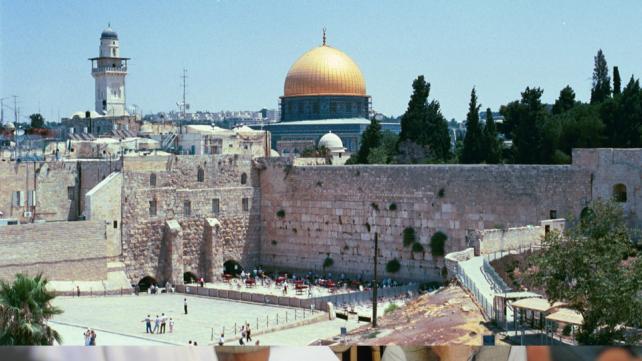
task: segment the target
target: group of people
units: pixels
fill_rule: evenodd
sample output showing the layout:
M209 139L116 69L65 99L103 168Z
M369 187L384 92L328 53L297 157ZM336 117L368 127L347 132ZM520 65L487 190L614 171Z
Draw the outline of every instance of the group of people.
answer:
M157 334L162 334L166 333L166 326L169 325L169 332L173 334L174 326L174 320L170 317L168 318L163 312L160 317L158 314L153 321L155 326L152 329L152 319L149 314L140 322L145 322L146 326L146 333Z
M251 334L250 324L246 322L246 324L241 326L241 338L239 339L239 343L240 345L244 345L252 341Z
M96 333L93 329L87 328L85 332L83 333L84 339L84 345L87 346L96 346Z

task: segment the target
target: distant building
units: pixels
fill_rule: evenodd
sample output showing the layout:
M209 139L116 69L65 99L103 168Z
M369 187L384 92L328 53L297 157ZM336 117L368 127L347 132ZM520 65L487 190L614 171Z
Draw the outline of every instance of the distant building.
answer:
M270 157L271 153L269 136L269 132L254 130L246 126L229 129L206 125L188 125L183 127L183 133L177 136L178 148L178 153L182 154L197 155L210 155L229 154L250 155L253 157Z

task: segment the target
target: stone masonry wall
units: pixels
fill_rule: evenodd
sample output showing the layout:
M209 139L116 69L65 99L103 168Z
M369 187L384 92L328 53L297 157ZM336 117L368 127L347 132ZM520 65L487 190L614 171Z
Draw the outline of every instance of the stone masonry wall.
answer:
M321 272L324 259L329 255L334 261L334 266L327 271L370 275L372 266L374 232L379 233L380 271L393 258L400 260L402 267L396 278L437 279L444 259L431 257L429 244L431 236L438 230L447 234L446 253L466 249L469 245L465 235L472 230L488 228L504 228L538 223L542 219L548 219L553 209L560 217L577 214L590 199L590 172L573 166L471 165L373 166L320 166L300 167L287 165L283 159L265 161L261 175L261 201L263 230L261 262L267 265L291 269L315 269ZM413 227L419 240L426 252L412 254L402 243L402 233L405 227ZM283 218L276 214L282 210Z
M220 275L223 268L222 262L233 259L248 267L256 264L260 250L260 198L258 172L253 166L250 156L228 155L210 156L154 156L123 160L123 255L127 273L132 281L136 281L148 275L164 282L166 256L163 244L163 234L166 220L176 220L181 228L183 254L180 258L183 265L171 265L175 269L181 268L186 272L191 272L199 276ZM220 256L205 255L207 237L213 238L204 227L208 219L217 219L220 225L211 251ZM150 215L150 201L156 201L156 215ZM185 215L184 203L190 201L190 215ZM198 181L198 167L203 169L204 181ZM213 199L219 199L218 213L213 207ZM243 197L248 199L248 210L243 209ZM156 179L156 186L151 185L152 173ZM241 184L242 174L245 174L246 184ZM213 259L219 260L214 264Z
M101 221L80 221L76 222L52 222L41 224L29 224L0 227L0 248L2 252L0 259L0 279L8 280L13 279L14 275L19 272L31 274L42 272L51 280L74 280L78 281L103 280L107 278L107 264L105 234L105 223Z

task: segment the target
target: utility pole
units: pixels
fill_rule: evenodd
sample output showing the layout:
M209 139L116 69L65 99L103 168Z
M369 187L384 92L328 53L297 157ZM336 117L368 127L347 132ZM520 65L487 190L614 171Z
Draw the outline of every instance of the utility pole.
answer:
M12 96L14 100L14 106L13 108L14 112L15 124L19 123L18 122L18 114L17 101L17 97L16 95L12 95Z
M187 69L183 68L183 72L181 77L182 81L182 110L181 119L179 125L180 132L182 135L182 121L186 119L186 110L187 106L186 99L186 89Z
M378 241L378 233L375 229L374 240L374 271L373 290L372 323L372 327L377 328L377 294L378 282L377 277L377 273Z

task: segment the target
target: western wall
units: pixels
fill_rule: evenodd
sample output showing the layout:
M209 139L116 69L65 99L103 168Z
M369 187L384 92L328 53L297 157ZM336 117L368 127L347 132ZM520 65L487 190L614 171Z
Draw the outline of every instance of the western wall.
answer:
M335 263L326 270L333 273L369 274L371 270L375 232L379 240L379 264L382 274L387 262L396 257L402 265L395 278L426 280L439 279L444 260L430 255L429 238L439 230L447 235L445 252L459 251L472 245L474 232L485 229L539 225L541 220L576 216L593 198L612 199L616 190L622 206L633 225L642 225L642 150L581 149L573 151L573 165L494 165L336 166L293 166L285 158L255 158L239 155L167 156L126 156L116 161L102 160L55 161L33 163L0 162L0 210L6 218L18 218L22 223L37 222L32 224L1 227L0 234L1 264L12 271L2 273L3 278L23 266L28 270L41 269L55 277L81 277L69 273L76 261L69 258L75 244L85 245L90 224L101 224L103 228L93 240L106 261L123 262L125 274L133 284L146 276L181 283L183 272L191 272L208 280L220 276L225 261L234 260L246 267L263 266L283 270L323 270L323 262L329 256ZM8 255L16 250L16 240L30 242L27 247L42 258L27 257L24 264L12 262ZM411 226L425 251L413 252L402 244L402 231ZM35 188L37 193L35 204L12 205L14 192L27 192ZM45 221L69 221L60 235L52 236L59 222L37 223ZM32 211L31 218L24 216L24 211Z

